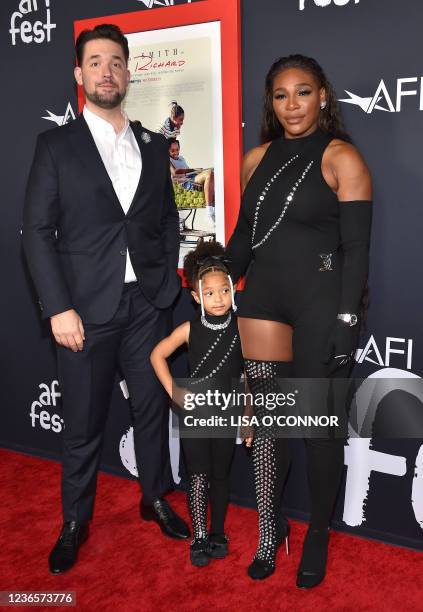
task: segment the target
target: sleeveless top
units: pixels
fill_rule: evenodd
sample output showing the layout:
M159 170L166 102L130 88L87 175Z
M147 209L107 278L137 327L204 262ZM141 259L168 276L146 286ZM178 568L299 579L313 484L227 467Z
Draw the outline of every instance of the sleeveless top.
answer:
M256 311L264 312L283 311L284 316L274 317L291 322L306 303L325 275L333 296L339 292L341 262L340 257L339 206L337 197L327 184L321 172L321 164L323 153L333 136L317 130L308 136L294 139L279 138L272 141L262 159L250 179L243 195L238 223L227 247L227 253L232 262L233 277L235 281L251 264L238 316L254 316Z

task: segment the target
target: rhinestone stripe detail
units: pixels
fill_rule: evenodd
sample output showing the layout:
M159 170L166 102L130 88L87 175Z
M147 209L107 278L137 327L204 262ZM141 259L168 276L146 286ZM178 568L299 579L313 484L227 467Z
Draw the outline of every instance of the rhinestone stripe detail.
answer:
M226 332L226 328L224 331L220 332L215 340L202 358L198 364L194 369L191 374L191 377L194 377L198 372L201 367L213 351L218 343L222 337Z
M285 164L281 166L269 180L260 195L256 204L256 206L252 230L252 236L251 240L254 242L255 235L258 219L259 211L261 204L264 200L271 185L283 170L284 170L294 161L300 156L297 154L289 159Z
M238 339L238 334L235 334L233 338L227 351L217 366L210 373L203 377L192 381L191 383L192 385L197 384L205 380L210 378L219 371L224 364L228 359L229 356L234 348L236 343Z
M312 160L305 168L300 176L294 184L285 200L284 206L281 213L278 218L260 241L255 244L252 244L252 248L253 250L263 245L264 242L269 238L272 233L278 226L282 220L290 204L293 200L297 189L301 183L305 178L307 174L313 165L314 161ZM259 205L256 205L255 218L255 223L258 218Z

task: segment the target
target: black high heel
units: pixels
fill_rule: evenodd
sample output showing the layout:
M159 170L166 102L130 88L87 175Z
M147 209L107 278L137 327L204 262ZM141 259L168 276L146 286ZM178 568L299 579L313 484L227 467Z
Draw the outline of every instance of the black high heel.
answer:
M317 529L309 528L306 535L303 546L302 558L298 569L296 587L306 589L312 588L320 584L324 579L326 572L326 566L328 553L329 533L329 528Z
M284 539L285 542L285 550L287 557L289 554L289 539L290 531L291 527L288 521L285 519L284 531L284 535L281 536L281 544Z
M246 571L253 580L262 580L267 578L273 574L275 570L275 560L271 561L255 558ZM275 559L278 550L284 540L285 542L285 547L286 555L289 555L289 540L290 526L289 522L285 519L283 530L276 547L275 554Z

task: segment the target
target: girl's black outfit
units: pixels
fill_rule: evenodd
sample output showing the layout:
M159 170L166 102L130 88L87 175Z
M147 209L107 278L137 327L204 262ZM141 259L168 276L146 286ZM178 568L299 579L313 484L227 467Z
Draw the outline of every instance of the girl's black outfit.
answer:
M249 269L238 312L239 317L275 321L289 324L293 329L293 362L253 360L245 360L247 378L253 394L270 388L277 377L321 378L331 376L348 377L352 366L345 365L332 374L333 363L325 363L341 352L349 355L357 340L358 325L351 327L336 319L338 313L358 313L363 289L367 278L370 223L370 202L340 202L325 181L321 171L322 155L333 136L318 130L308 136L294 139L278 138L271 143L248 183L243 196L237 225L227 247L234 283ZM256 558L273 566L277 547L285 533L280 513L280 497L289 465L288 441L259 431L255 435L253 452L260 531L260 540ZM307 467L311 498L311 528L327 530L336 497L343 466L343 438L329 437L325 439L306 439Z
M200 437L182 437L181 441L189 477L189 492L188 499L195 540L203 540L207 538L207 505L210 498L211 516L210 533L214 536L224 536L224 522L229 499L230 470L235 444L236 429L221 431L222 436L210 438ZM190 323L190 330L188 346L188 356L191 380L190 389L193 393L203 393L208 389L229 393L239 381L243 365L238 329L235 315L231 312L217 317L206 314L206 321L212 328L206 327L199 317ZM229 325L224 326L230 316Z

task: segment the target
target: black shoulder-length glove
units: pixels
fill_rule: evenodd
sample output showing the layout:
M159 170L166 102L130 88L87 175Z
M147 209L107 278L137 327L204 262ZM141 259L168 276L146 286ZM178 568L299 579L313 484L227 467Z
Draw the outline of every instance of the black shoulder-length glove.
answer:
M341 290L338 314L352 314L358 317L358 323L352 326L348 323L338 319L334 323L327 342L323 362L330 365L329 371L333 372L339 367L349 362L352 357L358 341L359 315L361 300L368 276L369 252L372 212L372 201L348 201L339 203L339 215L341 246L343 256Z

